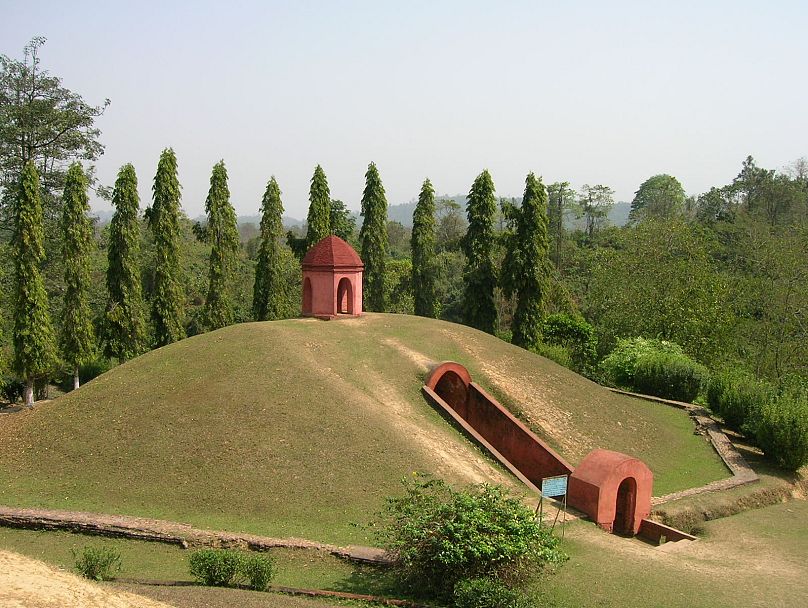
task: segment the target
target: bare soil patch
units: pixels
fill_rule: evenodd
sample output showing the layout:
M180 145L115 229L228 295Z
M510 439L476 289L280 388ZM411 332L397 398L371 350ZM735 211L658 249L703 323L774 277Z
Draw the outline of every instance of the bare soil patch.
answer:
M0 550L0 604L5 608L172 608L168 604L88 581L76 575L59 570L42 562L11 552Z

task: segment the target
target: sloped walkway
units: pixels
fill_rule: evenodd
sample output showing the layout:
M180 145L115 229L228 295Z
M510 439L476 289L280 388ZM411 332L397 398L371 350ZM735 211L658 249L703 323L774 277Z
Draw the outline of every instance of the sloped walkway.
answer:
M715 481L700 487L687 489L652 499L652 505L658 505L683 498L709 492L721 491L760 480L758 476L735 447L727 436L705 408L693 404L610 388L613 392L645 400L659 403L687 411L698 429L702 429L709 439L715 450L732 473L732 477Z
M184 548L207 546L211 547L236 548L264 551L273 548L288 548L311 549L326 552L339 557L360 562L382 564L391 562L384 550L378 548L352 545L344 547L296 538L277 538L223 531L197 529L184 523L130 516L56 510L13 508L0 505L0 525L18 528L44 530L61 530L85 534L153 541L179 545Z

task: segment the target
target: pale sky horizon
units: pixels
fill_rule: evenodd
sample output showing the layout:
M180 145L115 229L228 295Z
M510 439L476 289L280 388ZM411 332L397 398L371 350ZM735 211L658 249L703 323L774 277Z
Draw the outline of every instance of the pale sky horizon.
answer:
M334 197L358 211L368 162L375 161L392 205L416 199L423 179L429 176L439 194L465 193L482 169L489 168L500 196L521 196L525 175L532 170L547 183L563 180L612 186L617 201L629 201L642 181L657 173L672 173L690 195L730 182L750 153L763 167L777 169L808 154L808 85L804 76L808 54L808 3L795 1L757 2L419 2L51 2L23 3L0 0L0 53L21 60L25 44L36 35L47 37L40 64L93 105L112 100L98 124L106 151L96 164L101 184L112 185L119 167L130 161L137 169L142 208L151 203L151 184L162 148L173 147L178 156L183 208L191 218L203 213L212 165L223 158L228 169L231 199L239 215L257 215L266 182L274 174L282 189L286 216L306 218L309 182L316 163L323 165ZM109 209L105 202L94 200L94 209Z

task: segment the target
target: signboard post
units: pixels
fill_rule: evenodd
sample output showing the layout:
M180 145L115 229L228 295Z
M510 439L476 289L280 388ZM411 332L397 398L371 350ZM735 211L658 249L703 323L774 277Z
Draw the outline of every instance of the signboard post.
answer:
M563 538L566 519L567 491L568 475L560 475L542 479L540 500L538 505L539 517L539 523L542 524L543 512L543 501L544 497L553 498L563 497L563 503L564 517L562 523L562 538ZM558 519L558 509L551 529L553 531Z

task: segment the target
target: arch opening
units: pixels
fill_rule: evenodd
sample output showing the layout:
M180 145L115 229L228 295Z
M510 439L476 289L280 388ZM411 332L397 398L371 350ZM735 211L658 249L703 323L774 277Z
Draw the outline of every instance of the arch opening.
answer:
M456 371L448 370L439 379L434 389L437 394L456 411L464 411L468 398L468 388L466 383Z
M304 280L303 289L303 314L312 314L313 304L312 287L310 278L306 277Z
M353 289L351 281L347 277L343 277L338 283L337 296L337 313L350 315L354 314Z
M615 512L615 516L612 527L614 533L620 535L633 535L634 531L637 490L637 481L632 477L626 477L620 484L617 490Z

